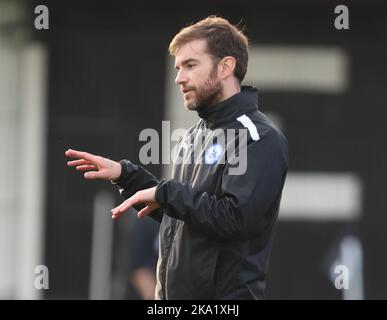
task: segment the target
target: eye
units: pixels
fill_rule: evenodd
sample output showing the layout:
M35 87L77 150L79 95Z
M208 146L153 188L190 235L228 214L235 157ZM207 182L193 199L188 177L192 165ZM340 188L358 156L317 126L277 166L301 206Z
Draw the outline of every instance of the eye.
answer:
M196 64L187 64L187 69L192 69L195 65Z

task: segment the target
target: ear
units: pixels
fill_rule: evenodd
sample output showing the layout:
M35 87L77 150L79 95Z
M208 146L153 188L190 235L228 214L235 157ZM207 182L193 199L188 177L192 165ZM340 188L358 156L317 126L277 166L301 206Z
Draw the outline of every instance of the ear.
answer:
M219 77L222 79L224 79L230 76L231 75L233 75L236 65L236 61L234 57L230 56L226 56L220 60L218 65Z

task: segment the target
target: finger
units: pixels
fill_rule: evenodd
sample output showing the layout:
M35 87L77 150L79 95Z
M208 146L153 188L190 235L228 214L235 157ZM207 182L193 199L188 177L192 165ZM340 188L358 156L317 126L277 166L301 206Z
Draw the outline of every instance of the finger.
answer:
M125 206L124 206L127 202L128 200L124 201L123 203L116 207L111 210L112 216L112 218L118 218L122 213L123 212L125 211Z
M128 199L118 206L112 209L111 211L113 215L122 213L123 212L127 210L133 205L130 197L129 199Z
M127 210L134 205L141 202L139 195L139 193L137 193L131 197L123 202L123 203L116 207L111 210L113 218L116 216L118 216L123 212Z
M140 210L137 215L138 218L142 218L150 214L154 209L148 206L146 206L146 207Z
M84 178L87 179L93 180L94 179L102 179L104 178L101 172L102 171L89 171L84 174Z
M112 219L116 219L120 217L122 213L123 212L114 212L116 213L112 213Z
M66 156L72 158L84 159L93 162L95 162L96 156L92 154L86 152L69 149L65 152L65 154Z
M120 217L122 213L126 211L126 210L131 207L128 207L128 208L120 206L120 207L113 211L112 209L112 218L114 219Z
M98 168L94 165L80 165L82 166L78 166L77 165L76 170L81 171L87 171L94 170L98 170Z
M120 204L112 209L111 208L111 212L116 211L123 207L125 204L131 200L133 196L132 197L124 201Z
M79 160L75 160L69 161L67 162L68 166L77 166L89 164L93 164L89 161L84 160L86 159L81 159Z

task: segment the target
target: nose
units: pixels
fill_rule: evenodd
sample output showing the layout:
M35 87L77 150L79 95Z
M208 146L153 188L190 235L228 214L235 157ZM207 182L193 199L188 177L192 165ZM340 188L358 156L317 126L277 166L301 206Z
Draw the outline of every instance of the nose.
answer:
M187 78L182 69L180 69L177 74L176 79L175 77L175 82L178 86L179 85L183 84L187 82Z

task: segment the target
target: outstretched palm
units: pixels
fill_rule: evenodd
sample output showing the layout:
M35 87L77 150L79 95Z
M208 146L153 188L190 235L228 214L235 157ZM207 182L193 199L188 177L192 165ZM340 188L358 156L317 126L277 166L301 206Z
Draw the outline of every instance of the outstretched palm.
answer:
M95 179L116 180L120 176L121 172L121 166L118 162L99 156L94 155L86 152L69 149L65 153L66 156L77 160L68 161L68 166L76 167L77 171L86 171L84 175L85 179Z

